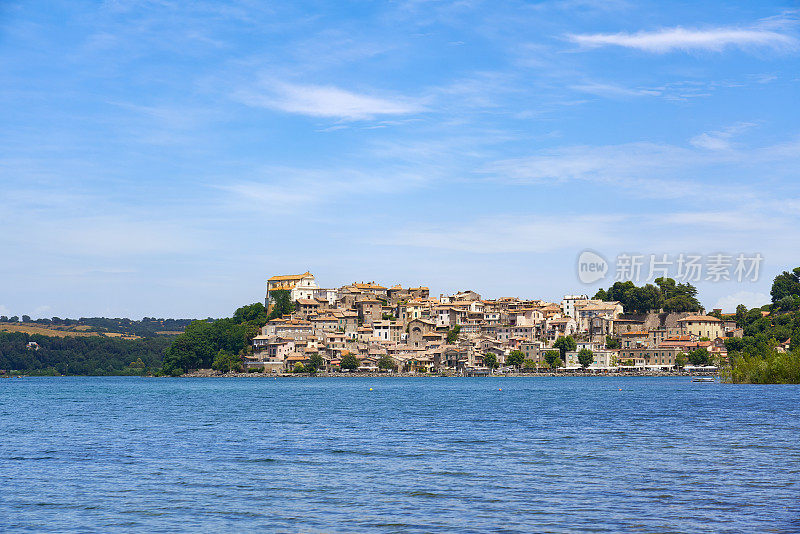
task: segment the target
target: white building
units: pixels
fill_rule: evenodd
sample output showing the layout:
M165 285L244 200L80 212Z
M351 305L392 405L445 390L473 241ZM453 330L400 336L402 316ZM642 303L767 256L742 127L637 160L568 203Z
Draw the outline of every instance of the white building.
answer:
M566 317L575 317L575 306L576 302L583 302L589 300L588 296L584 294L580 295L565 295L561 302L561 307L562 315Z
M617 366L617 351L613 350L601 349L603 350L598 350L592 351L593 358L593 362L589 365L588 369L601 370L608 370ZM565 366L569 369L581 368L578 358L579 350L567 352Z
M270 300L270 292L277 290L286 290L290 291L290 297L293 302L299 299L313 299L320 288L316 283L314 275L309 272L297 275L280 275L270 277L267 282L267 290L265 303L269 306Z

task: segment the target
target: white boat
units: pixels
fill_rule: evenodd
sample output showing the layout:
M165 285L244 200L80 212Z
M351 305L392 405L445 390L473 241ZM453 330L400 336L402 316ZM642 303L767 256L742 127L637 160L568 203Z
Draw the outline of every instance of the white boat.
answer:
M692 378L692 382L715 382L716 380L714 377L698 376Z

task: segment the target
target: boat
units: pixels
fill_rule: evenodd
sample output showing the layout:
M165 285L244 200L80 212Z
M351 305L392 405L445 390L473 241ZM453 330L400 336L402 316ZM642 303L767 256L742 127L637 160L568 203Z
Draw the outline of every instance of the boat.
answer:
M692 378L692 382L714 382L717 380L713 377L701 376L697 376Z

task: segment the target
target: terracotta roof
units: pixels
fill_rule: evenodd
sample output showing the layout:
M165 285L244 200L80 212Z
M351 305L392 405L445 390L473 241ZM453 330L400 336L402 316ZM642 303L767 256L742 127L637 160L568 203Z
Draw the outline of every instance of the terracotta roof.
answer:
M364 283L353 283L353 286L360 289L387 289L387 288L378 284L373 281L374 282Z
M678 322L687 321L710 322L722 322L717 318L712 316L704 315L691 315L678 320Z
M305 277L309 276L314 277L311 273L307 271L306 273L297 275L282 275L270 277L267 281L288 281L299 280Z

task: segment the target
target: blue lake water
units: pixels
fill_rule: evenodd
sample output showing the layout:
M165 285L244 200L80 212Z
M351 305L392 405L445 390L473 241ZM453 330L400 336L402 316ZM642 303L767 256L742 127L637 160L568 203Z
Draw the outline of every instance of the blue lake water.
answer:
M152 532L203 531L352 532L800 532L800 386L739 386L691 382L684 378L537 378L415 379L319 378L163 379L78 377L0 379L0 531Z

